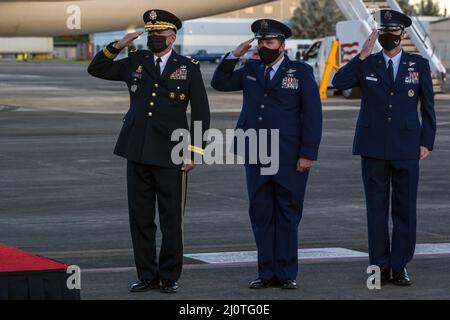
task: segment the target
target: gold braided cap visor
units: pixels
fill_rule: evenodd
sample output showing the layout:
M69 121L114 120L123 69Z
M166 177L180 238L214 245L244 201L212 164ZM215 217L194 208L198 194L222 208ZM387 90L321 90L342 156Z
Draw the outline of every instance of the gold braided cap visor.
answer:
M150 22L146 23L144 27L146 31L161 30L172 29L176 31L178 30L176 26L170 22L158 21L154 23Z

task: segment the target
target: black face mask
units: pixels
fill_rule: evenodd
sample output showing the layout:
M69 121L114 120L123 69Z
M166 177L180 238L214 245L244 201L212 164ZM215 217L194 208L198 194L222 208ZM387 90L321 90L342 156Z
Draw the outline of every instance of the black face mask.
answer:
M154 53L159 53L167 49L168 47L166 43L166 36L158 35L149 35L148 38L147 45L150 50Z
M381 34L378 39L381 45L386 51L390 51L394 49L399 46L401 41L401 37L400 35L396 35L389 33L383 33L385 34Z
M260 57L262 62L266 65L268 65L272 63L280 56L280 52L279 49L281 48L275 49L270 49L266 47L263 46L258 49L258 53Z

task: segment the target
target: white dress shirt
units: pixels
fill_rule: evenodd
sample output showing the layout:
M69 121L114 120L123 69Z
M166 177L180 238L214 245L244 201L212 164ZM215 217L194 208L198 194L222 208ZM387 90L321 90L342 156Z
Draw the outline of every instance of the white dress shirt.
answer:
M170 51L163 56L160 57L161 58L160 67L161 74L162 74L169 58L172 53L172 48ZM157 57L154 53L154 62L156 67L156 60L158 59L158 55Z

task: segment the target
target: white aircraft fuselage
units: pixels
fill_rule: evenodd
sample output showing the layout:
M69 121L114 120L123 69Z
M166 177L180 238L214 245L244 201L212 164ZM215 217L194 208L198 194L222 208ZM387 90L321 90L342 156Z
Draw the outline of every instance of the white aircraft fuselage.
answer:
M25 1L0 0L0 37L33 36L45 36L72 35L139 28L143 26L143 13L152 8L164 9L172 12L184 20L210 16L268 2L272 0L127 0L93 0L71 1L52 0L46 1L39 0Z

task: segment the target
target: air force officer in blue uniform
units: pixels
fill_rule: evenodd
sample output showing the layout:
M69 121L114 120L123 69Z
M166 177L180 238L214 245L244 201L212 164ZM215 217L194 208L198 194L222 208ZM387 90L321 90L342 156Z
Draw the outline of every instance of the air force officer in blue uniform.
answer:
M298 227L302 214L303 202L309 170L317 158L322 128L322 111L317 85L314 79L312 68L304 63L291 61L284 53L284 40L291 35L291 30L285 25L274 20L256 20L251 27L258 42L258 52L261 60L248 60L242 68L234 69L240 57L251 48L252 39L242 44L234 51L226 56L216 70L212 80L212 87L220 91L234 91L243 90L244 100L237 127L243 129L279 129L279 171L272 175L261 175L261 165L246 163L247 185L250 203L249 213L258 251L258 278L250 284L250 288L255 289L265 288L276 283L285 289L295 289L298 270L297 248L298 244Z
M411 261L415 250L416 232L416 203L419 175L419 159L425 159L433 148L436 131L433 88L429 64L427 60L418 55L408 53L402 50L400 43L405 34L403 30L411 25L411 19L402 13L391 10L380 10L376 15L380 31L374 31L358 56L338 71L333 80L333 85L342 90L360 86L362 96L361 107L357 123L353 149L353 153L362 157L362 175L366 196L370 263L381 268L381 283L392 281L398 285L410 285L411 281L406 269L407 263ZM393 224L392 241L390 241L388 225L390 197ZM371 54L377 38L383 48L379 53ZM420 100L421 123L419 120L418 106Z

